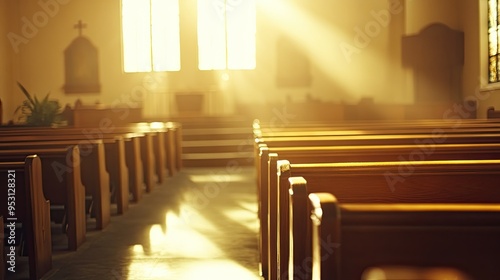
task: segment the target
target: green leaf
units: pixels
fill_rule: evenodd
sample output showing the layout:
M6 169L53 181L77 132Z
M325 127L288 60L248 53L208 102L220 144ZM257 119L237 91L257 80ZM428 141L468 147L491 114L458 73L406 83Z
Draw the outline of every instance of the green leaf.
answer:
M31 96L24 86L21 83L17 82L17 83L21 90L27 98L31 103L32 104L34 104L34 102Z

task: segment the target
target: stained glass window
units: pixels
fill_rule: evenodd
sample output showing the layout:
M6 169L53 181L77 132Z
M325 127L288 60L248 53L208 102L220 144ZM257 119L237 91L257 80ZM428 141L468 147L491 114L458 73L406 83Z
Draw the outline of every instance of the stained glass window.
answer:
M489 76L489 82L491 83L500 82L500 65L499 61L500 57L499 48L500 29L499 20L499 0L488 0L488 38L489 70L488 68Z

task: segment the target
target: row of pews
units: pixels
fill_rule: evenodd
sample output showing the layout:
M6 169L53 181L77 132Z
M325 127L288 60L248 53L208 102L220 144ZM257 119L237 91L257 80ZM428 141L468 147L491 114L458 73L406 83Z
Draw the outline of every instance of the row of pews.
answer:
M181 150L182 130L180 123L170 122L133 123L116 125L103 119L98 127L59 127L55 128L12 126L0 126L0 186L2 190L0 194L2 222L4 223L4 244L6 251L2 255L2 277L14 271L13 267L22 251L27 251L30 279L39 279L52 268L52 224L59 223L67 238L67 250L75 251L86 241L87 226L95 224L96 230L102 230L110 224L112 214L121 215L128 210L130 203L139 203L144 194L152 191L159 184L164 182L167 176L172 176L182 168Z
M254 131L259 205L261 274L267 280L286 279L337 279L341 280L372 279L496 279L500 273L500 133L500 120L449 119L440 120L328 123L289 123L283 126L267 125L255 120L253 127Z

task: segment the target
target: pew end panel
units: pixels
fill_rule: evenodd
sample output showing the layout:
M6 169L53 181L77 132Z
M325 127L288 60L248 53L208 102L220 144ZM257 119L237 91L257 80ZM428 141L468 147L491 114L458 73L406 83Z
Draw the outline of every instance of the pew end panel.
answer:
M268 266L269 280L274 280L279 279L280 272L278 267L279 259L277 244L278 244L278 232L279 228L278 211L277 207L272 207L278 200L278 193L276 189L270 188L268 190L268 198L269 198L267 207L268 211L267 232L267 238L268 246L267 250L268 258ZM275 186L278 179L277 174L277 159L278 155L274 153L270 153L268 156L269 161L266 166L268 167L268 180L267 184L270 185L273 181Z
M81 165L82 179L86 188L86 193L92 196L93 203L95 211L96 225L96 229L102 230L109 225L111 216L110 195L110 179L109 174L106 169L105 152L103 140L97 140L92 142L88 141L84 141L79 145L81 157Z
M311 224L311 233L312 275L313 279L325 279L338 280L342 279L340 273L340 245L341 240L340 211L337 200L334 195L327 193L312 193L308 194ZM323 248L326 244L327 248Z
M111 186L114 191L114 199L116 200L117 210L117 214L123 214L128 210L129 202L129 170L126 163L125 137L120 136L116 136L113 141L105 142L106 157L106 168L109 172Z
M42 167L40 158L34 154L26 157L24 162L0 162L2 194L0 196L2 203L2 210L3 222L8 225L12 223L22 223L28 250L29 274L31 279L39 279L52 268L52 241L51 232L50 203L45 197L43 193L42 172ZM8 190L9 182L15 184L15 209L8 209L7 205L7 201L11 201ZM11 220L12 216L15 220Z
M143 194L145 188L145 184L144 171L141 153L141 139L143 136L139 137L134 137L130 139L125 143L126 155L126 161L129 171L130 179L130 183L129 185L132 196L132 202L139 202Z
M26 159L25 183L26 203L26 209L28 213L27 218L27 240L30 251L30 255L36 256L35 271L30 270L30 278L35 278L37 279L47 272L52 268L52 241L50 223L51 223L50 214L50 202L45 197L43 193L42 168L41 159L37 156L28 156Z
M67 233L68 239L68 250L76 250L86 241L86 227L85 202L85 188L82 183L81 178L81 171L80 152L78 146L73 146L68 149L68 153L66 157L69 167L72 167L72 170L66 172L66 180L68 183L68 203L67 207L68 223Z
M264 187L268 185L268 177L269 172L267 160L268 154L268 149L264 148L259 150L261 159L266 158L266 162L259 165L267 167L265 168L259 169L258 183L259 211L260 230L259 233L260 255L261 265L260 272L261 276L267 279L268 275L268 249L269 245L268 238L268 205L267 201L269 200L268 195L268 187Z
M311 236L310 228L305 226L308 224L309 212L303 210L308 208L306 180L302 177L292 177L288 178L289 194L289 245L290 243L288 275L289 279L295 279L295 277L299 277L299 279L311 279L311 277L310 261L312 261L312 253L310 249L311 247L310 241L307 237ZM297 242L301 242L304 246L293 246Z
M277 215L277 222L278 226L277 233L278 238L276 243L278 256L278 266L280 278L282 280L289 280L289 258L290 260L289 248L290 244L289 239L289 211L280 211L285 207L280 207L280 205L286 205L288 208L289 202L289 194L288 196L289 187L287 183L287 178L290 177L290 164L288 160L277 160L277 174L279 182L276 189L274 191L271 187L269 190L275 192L276 200L275 204L278 205L276 213Z

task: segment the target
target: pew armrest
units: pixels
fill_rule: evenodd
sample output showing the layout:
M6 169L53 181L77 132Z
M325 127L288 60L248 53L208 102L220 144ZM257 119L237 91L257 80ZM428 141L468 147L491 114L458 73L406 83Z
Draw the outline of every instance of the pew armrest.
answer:
M338 202L334 195L327 193L312 193L308 195L311 211L310 211L312 242L312 279L325 279L340 280L340 240L341 236L340 209Z

